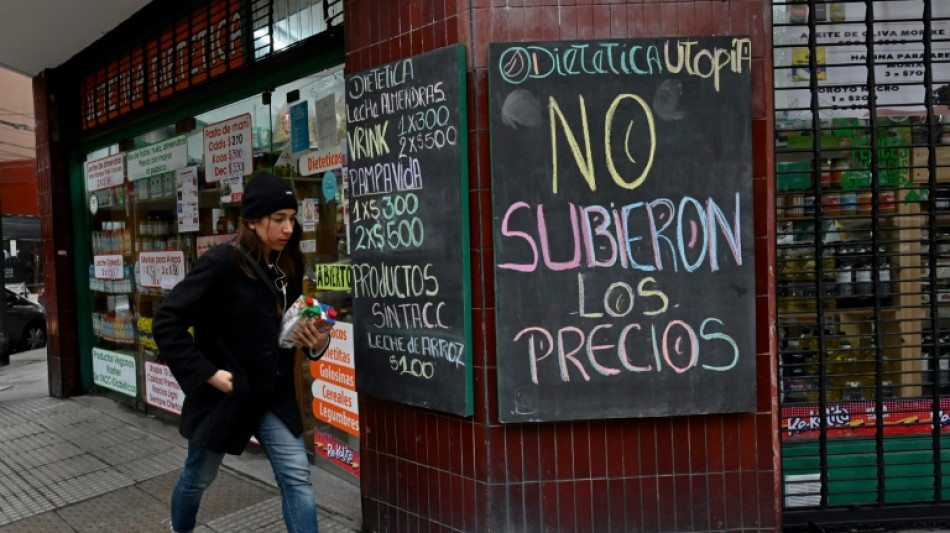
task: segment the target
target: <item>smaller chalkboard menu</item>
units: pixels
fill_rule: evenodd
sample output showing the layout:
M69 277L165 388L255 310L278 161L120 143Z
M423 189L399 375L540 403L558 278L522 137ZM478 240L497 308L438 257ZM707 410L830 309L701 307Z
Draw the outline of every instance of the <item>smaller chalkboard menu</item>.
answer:
M355 321L354 325L357 391L371 396L460 415L472 414L471 316L468 231L464 225L468 219L465 66L464 46L455 45L345 76L348 159L345 173L350 199L350 238Z

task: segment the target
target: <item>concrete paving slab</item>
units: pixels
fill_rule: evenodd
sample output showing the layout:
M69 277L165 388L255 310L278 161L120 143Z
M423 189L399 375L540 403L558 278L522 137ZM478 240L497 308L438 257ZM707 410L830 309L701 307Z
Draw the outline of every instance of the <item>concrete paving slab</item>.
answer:
M51 511L27 518L10 524L1 528L0 529L3 533L75 533L75 530L55 512Z
M11 364L0 368L0 529L0 533L114 531L168 532L168 500L185 460L186 444L174 424L145 414L101 396L82 396L64 400L48 397L44 349L12 355ZM218 477L205 496L199 516L199 533L284 531L279 495L268 460L262 454L246 453L241 456L227 456ZM322 533L351 533L360 530L359 488L314 466L312 470Z

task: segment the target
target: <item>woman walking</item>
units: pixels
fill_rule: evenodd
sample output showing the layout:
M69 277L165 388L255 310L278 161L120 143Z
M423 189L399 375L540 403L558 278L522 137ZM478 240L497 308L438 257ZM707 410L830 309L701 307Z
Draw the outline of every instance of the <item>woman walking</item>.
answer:
M271 464L280 490L285 524L289 532L318 532L317 517L300 414L296 403L293 348L281 348L278 343L283 311L300 296L303 267L299 246L300 229L295 223L297 200L286 181L268 172L257 172L246 185L242 207L242 222L234 241L214 247L199 258L191 272L172 291L154 315L154 338L185 395L180 423L180 434L188 439L188 457L171 499L171 525L174 532L185 533L193 531L202 494L214 479L225 454L241 454L252 435L257 438ZM298 327L292 341L313 359L320 358L330 342L330 328L307 322Z

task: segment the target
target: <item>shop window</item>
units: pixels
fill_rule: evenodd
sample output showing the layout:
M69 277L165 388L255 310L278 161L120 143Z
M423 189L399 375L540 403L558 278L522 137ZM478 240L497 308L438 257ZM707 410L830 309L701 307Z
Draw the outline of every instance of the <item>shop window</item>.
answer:
M950 135L943 136L944 124L950 123L950 39L950 6L922 1L827 2L773 1L774 26L776 267L779 344L781 428L787 509L932 500L944 482L933 462L945 445L941 435L950 430L944 413L950 406L950 176ZM898 486L888 478L904 476L908 481Z
M342 2L329 0L255 0L252 6L255 59L259 59L267 55L281 50L327 30L329 25L327 21L341 23L342 20L336 21L334 16L337 11L342 12Z
M267 169L287 179L299 199L298 222L304 227L301 248L305 262L304 293L337 308L339 325L332 356L320 365L338 364L340 368L326 369L299 358L300 404L309 436L317 434L314 449L339 467L358 475L358 415L355 401L348 410L313 397L314 381L323 379L355 398L351 342L352 304L349 283L349 256L346 238L346 194L342 171L345 124L342 69L322 72L198 115L86 154L85 170L92 259L89 267L94 384L101 390L131 398L150 409L179 414L184 396L165 366L152 336L153 314L168 293L209 247L231 240L238 226L243 186L254 170ZM327 444L333 446L332 453L325 453Z

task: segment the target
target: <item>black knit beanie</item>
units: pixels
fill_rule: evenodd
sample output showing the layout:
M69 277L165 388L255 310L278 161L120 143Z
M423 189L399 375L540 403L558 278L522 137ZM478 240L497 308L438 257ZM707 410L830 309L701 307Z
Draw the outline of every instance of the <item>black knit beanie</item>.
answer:
M246 220L258 219L280 210L290 208L296 211L298 207L297 200L292 190L287 182L274 174L264 171L258 171L251 177L244 190L241 217Z

